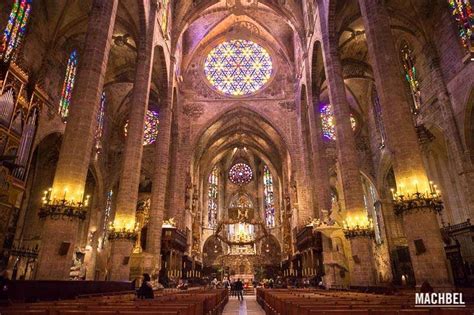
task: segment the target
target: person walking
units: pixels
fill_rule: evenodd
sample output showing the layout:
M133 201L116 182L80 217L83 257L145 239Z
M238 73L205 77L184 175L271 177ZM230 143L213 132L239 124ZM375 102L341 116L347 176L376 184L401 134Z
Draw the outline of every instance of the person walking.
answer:
M235 282L236 282L233 278L230 283L230 291L231 297L235 296Z
M237 296L239 301L243 301L243 282L242 282L239 277L235 284L235 290L237 294Z

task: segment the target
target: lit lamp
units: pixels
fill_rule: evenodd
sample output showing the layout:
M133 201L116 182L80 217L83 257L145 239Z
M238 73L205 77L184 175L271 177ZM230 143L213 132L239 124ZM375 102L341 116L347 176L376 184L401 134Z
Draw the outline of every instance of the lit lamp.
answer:
M108 230L108 240L127 240L132 242L136 241L138 236L139 226L134 220L117 220L116 218L115 222L110 222Z
M68 188L64 189L63 197L57 198L53 197L53 192L52 188L48 188L50 189L44 191L42 199L42 204L38 214L41 220L42 219L50 218L55 220L60 219L67 219L65 218L74 219L85 220L87 211L89 207L90 199L90 195L82 195L78 202L74 197L67 199L68 195Z
M429 181L429 192L427 189L424 193L419 191L417 182L414 182L414 188L415 192L411 193L407 190L405 190L403 185L400 185L397 191L391 189L394 206L395 214L400 215L413 210L417 210L428 209L437 213L441 212L444 207L443 202L441 198L441 193L437 186L431 181Z
M349 239L357 237L374 237L375 234L374 231L373 221L370 217L369 219L365 213L364 214L354 215L349 214L343 222L343 232L346 238Z

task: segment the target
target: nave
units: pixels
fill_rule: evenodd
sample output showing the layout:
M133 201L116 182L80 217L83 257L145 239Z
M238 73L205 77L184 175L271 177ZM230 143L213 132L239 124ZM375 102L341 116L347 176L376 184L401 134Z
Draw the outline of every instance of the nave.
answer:
M241 302L236 296L230 296L229 291L225 289L197 288L191 288L187 290L165 289L155 290L154 299L138 299L134 291L126 291L110 293L100 293L78 296L74 299L70 299L50 301L39 301L32 303L17 302L8 307L0 306L1 315L118 315L122 314L127 315L139 314L156 315L343 315L347 314L368 315L471 315L474 311L474 291L464 291L464 302L467 304L461 307L451 306L438 307L434 306L415 307L413 302L414 296L414 291L406 291L394 293L372 293L314 289L274 289L256 288L256 294L246 294Z
M230 297L228 303L223 311L223 315L264 315L265 313L261 307L257 302L255 296L245 296L243 302L239 301L236 297Z

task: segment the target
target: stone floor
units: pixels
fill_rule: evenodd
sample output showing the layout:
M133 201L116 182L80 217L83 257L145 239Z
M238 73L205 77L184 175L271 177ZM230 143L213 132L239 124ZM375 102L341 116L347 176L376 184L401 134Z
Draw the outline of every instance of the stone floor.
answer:
M242 302L238 301L236 297L230 297L228 303L224 309L223 315L263 315L265 314L261 307L256 301L256 296L245 296Z

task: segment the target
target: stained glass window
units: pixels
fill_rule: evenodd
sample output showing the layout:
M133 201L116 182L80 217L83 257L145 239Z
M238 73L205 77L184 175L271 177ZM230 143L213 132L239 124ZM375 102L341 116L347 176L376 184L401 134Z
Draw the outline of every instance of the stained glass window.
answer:
M233 165L229 171L229 180L234 184L241 186L245 185L249 183L250 183L253 178L253 172L251 168L248 164L241 162L242 163L237 163Z
M322 127L323 135L326 139L331 140L336 140L335 120L333 110L333 108L331 104L323 104L320 109L322 123ZM357 122L354 116L351 113L350 118L352 129L355 130L357 126Z
M401 56L401 60L404 68L405 74L405 78L409 86L411 94L413 101L413 105L412 112L417 113L420 107L421 103L421 93L419 85L417 69L416 68L412 50L407 42L403 42L401 46L401 51L400 49Z
M103 92L101 96L99 111L97 117L97 124L95 136L96 145L96 149L97 153L99 153L101 149L101 140L103 133L105 118L105 103L106 99L105 92Z
M159 117L159 113L155 111L149 110L148 110L146 115L144 129L144 135L143 144L144 146L152 144L156 141L158 133ZM124 131L126 137L127 136L128 130L128 122L127 122L124 127Z
M204 66L204 71L208 81L218 91L231 96L239 96L252 94L264 86L270 78L272 73L272 61L268 52L261 46L249 40L230 40L220 44L210 51L206 59Z
M105 207L104 216L102 227L102 231L103 237L102 245L104 245L105 240L107 239L106 236L111 216L112 208L112 202L113 192L111 189L107 194L106 199L106 203Z
M468 49L472 46L472 42L474 41L474 13L470 1L472 0L447 0L450 6L451 12L458 25L459 36L464 47Z
M374 86L373 93L373 113L377 132L380 138L380 148L383 148L385 145L385 141L386 137L382 116L381 106L379 96Z
M380 202L378 202L377 192L373 184L367 180L364 176L361 176L362 184L364 192L364 202L365 208L368 214L368 217L372 219L374 224L375 236L376 243L379 244L382 242L381 233L381 229L380 222L381 224L380 209Z
M208 227L213 228L217 225L218 203L218 196L219 174L219 169L216 165L213 169L209 176L208 181Z
M170 4L171 0L161 0L160 4L161 6L160 19L160 23L163 34L166 37L168 33L169 24L170 8Z
M263 181L264 187L264 195L265 217L266 226L271 228L275 226L275 210L274 197L273 178L270 171L269 167L265 164L264 169Z
M63 119L66 119L68 115L70 103L76 75L77 69L78 60L77 51L75 50L70 54L67 65L65 78L62 91L59 109L59 113Z
M143 145L147 145L152 144L156 141L158 133L159 117L158 112L154 111L148 110L145 122L144 136Z
M16 50L20 45L22 40L25 35L27 23L30 15L31 11L32 0L15 0L8 20L7 25L4 31L2 40L0 44L0 59L3 59L5 63L14 57Z

